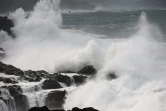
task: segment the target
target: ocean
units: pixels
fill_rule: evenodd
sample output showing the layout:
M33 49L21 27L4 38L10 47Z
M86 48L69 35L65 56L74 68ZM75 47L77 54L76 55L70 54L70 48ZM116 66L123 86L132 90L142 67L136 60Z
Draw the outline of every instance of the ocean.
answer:
M80 12L66 13L62 14L63 18L63 28L66 29L74 29L83 31L89 33L102 35L107 37L108 38L127 38L131 36L134 31L136 31L135 28L140 17L141 12L146 12L148 20L154 24L158 25L163 33L165 39L165 34L166 24L165 20L166 16L166 11L164 10L132 10L124 11L126 10L122 11L116 11L112 12L107 11L89 12L84 11Z
M91 65L97 70L97 74L83 85L77 87L68 94L66 95L66 99L64 105L64 109L71 109L74 107L84 108L85 107L93 107L101 111L166 111L166 42L165 44L166 37L166 20L165 22L166 14L166 10L140 10L116 11L112 12L106 11L89 11L63 13L59 10L58 1L41 0L35 7L33 11L27 14L24 10L19 9L14 12L9 14L9 17L15 22L15 26L12 30L16 33L16 38L12 39L3 32L0 32L0 36L4 37L3 41L1 41L0 47L3 47L6 52L6 57L2 59L3 63L10 64L23 70L45 70L51 74L53 73L66 71L77 72L86 66ZM39 100L39 91L32 96L29 92L25 94L29 100L29 102L32 107L45 105L43 98ZM116 75L116 79L111 80L108 76L112 73ZM40 105L36 103L40 101ZM21 84L26 81L22 81Z

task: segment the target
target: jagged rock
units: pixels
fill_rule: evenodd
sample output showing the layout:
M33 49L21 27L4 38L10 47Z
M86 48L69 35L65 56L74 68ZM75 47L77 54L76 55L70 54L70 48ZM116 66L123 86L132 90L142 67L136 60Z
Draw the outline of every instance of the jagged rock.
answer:
M93 75L97 73L97 70L91 65L92 66L87 66L82 69L76 73L80 74L89 75Z
M100 110L97 110L91 107L87 108L83 108L82 110L79 111L98 111ZM78 111L80 110L76 110Z
M66 70L68 71L60 71L57 73L75 73L77 72Z
M21 70L11 65L7 65L1 62L0 63L0 73L4 73L8 75L10 75L23 76L24 74L25 73Z
M12 20L5 16L4 17L0 17L0 32L2 30L7 32L7 33L13 37L14 37L14 35L11 30L12 27L14 27L14 24Z
M18 83L14 78L10 78L0 77L0 81L4 82L5 83L12 83L13 84Z
M51 111L45 106L41 107L42 108L38 107L35 107L30 109L29 111Z
M50 74L44 77L47 78L57 80L59 82L63 83L67 86L71 86L73 83L74 82L70 79L72 78L66 75L62 75L61 73L53 73L55 74Z
M15 103L16 111L28 111L29 108L28 103L29 105L27 97L25 95L19 94L21 95L16 95L14 98Z
M62 109L63 107L63 105L65 102L67 92L66 91L62 91L58 90L57 91L53 91L49 93L46 99L46 105L48 108L53 110L54 109Z
M41 107L42 108L38 107L35 107L30 109L29 111L66 111L62 109L57 110L59 109L55 110L50 110L45 106ZM85 108L81 109L76 107L71 110L67 110L70 111L100 111L98 110L97 110L91 107L87 108Z
M43 70L38 70L40 71L36 71L36 74L42 77L47 76L45 75L49 75L49 73Z
M10 95L14 97L14 96L22 94L23 91L22 91L21 87L16 85L11 85L13 86L2 86L1 88L7 89L9 91Z
M42 88L45 89L55 89L62 88L62 86L56 81L58 80L52 79L49 79L45 80L42 84Z
M84 81L86 81L88 77L87 76L79 75L74 75L73 78L76 85L78 86L84 83L86 82Z
M71 86L72 84L71 78L69 76L65 75L57 74L55 77L55 79L59 82L65 83L67 87L68 86Z
M27 70L29 71L25 71L24 74L26 76L23 76L24 80L28 80L30 82L37 82L42 80L41 75L38 75L36 71L35 71Z

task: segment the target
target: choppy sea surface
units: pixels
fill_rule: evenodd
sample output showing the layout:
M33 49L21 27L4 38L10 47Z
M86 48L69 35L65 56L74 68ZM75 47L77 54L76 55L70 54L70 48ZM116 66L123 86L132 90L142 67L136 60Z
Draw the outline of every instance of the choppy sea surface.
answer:
M126 38L133 34L134 31L136 31L134 27L135 27L140 17L140 13L144 11L147 14L148 20L159 26L165 37L166 34L164 30L166 30L166 20L165 22L166 14L166 10L135 10L133 11L124 11L106 12L102 11L96 12L73 12L62 14L63 16L63 28L66 29L74 29L84 31L90 33L97 34L105 36L109 38Z
M88 107L93 107L101 111L166 111L166 43L164 42L165 36L166 24L165 20L166 16L166 11L160 10L129 11L113 12L106 12L72 13L74 12L62 14L59 10L58 0L41 0L28 15L23 9L19 9L9 14L9 17L14 20L16 26L12 29L16 35L16 39L11 39L5 32L1 31L0 34L3 38L1 42L0 47L3 47L7 55L2 61L7 64L11 64L23 70L45 70L50 73L69 71L76 72L88 65L93 65L98 72L94 78L76 89L67 95L64 106L65 109L71 109L76 106L81 108ZM108 78L111 73L116 75L117 79L111 80Z

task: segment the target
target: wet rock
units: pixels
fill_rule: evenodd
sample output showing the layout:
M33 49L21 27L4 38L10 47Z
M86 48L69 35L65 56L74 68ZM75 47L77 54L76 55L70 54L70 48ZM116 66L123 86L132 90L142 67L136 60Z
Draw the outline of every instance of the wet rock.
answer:
M49 109L53 110L58 109L62 109L63 107L63 105L65 102L67 92L66 91L62 91L58 90L57 91L53 91L49 93L46 99L46 105Z
M76 85L77 86L78 86L85 83L88 77L87 76L79 75L74 75L73 78Z
M62 109L60 110L61 109L54 110L50 110L45 106L43 107L39 108L41 107L35 107L30 109L29 111L66 111ZM71 110L67 110L70 111L100 111L98 110L97 110L91 107L82 109L76 107Z
M68 86L71 86L72 84L71 78L69 76L65 75L57 74L55 77L55 79L59 82L65 83L67 87Z
M43 70L38 70L40 71L36 71L36 74L42 77L47 76L45 75L49 75L49 73Z
M31 82L38 82L42 80L41 75L37 75L39 74L35 71L27 70L29 71L25 71L24 74L23 79L28 81Z
M58 82L57 80L53 79L49 79L45 80L42 84L42 88L45 89L55 89L62 88L62 87Z
M0 17L0 32L2 30L7 32L9 36L10 34L13 38L14 36L14 35L12 31L11 30L12 27L14 27L14 24L12 20L5 16L4 17Z
M67 74L72 73L77 73L72 71L67 70L69 71L60 71L57 73L69 73Z
M53 73L55 74L50 74L44 77L47 78L57 80L59 82L63 83L67 86L71 86L73 83L72 78L66 75L62 75L61 73Z
M92 66L87 66L82 69L76 73L80 74L89 75L93 75L97 73L97 70L91 65Z
M98 110L97 110L91 107L87 108L83 108L82 110L79 111L100 111Z
M9 91L10 95L14 97L14 96L22 94L23 91L22 91L21 87L16 85L11 85L13 86L2 86L1 88L7 89Z
M13 84L18 83L14 78L10 78L0 77L0 81L4 82L5 83L9 83Z
M42 108L39 107L35 107L28 110L30 111L51 111L45 106L41 107Z
M0 62L0 73L4 73L8 75L10 75L23 76L24 74L25 73L21 70L11 65L3 64L5 63Z
M25 95L19 94L21 95L16 95L14 98L15 103L16 111L28 111L29 108L28 103L29 105L27 97Z

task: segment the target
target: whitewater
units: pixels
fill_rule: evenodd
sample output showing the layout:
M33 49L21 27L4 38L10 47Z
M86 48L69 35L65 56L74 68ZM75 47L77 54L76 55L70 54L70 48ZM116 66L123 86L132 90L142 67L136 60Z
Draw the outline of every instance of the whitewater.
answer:
M153 22L149 21L145 12L140 13L140 18L134 28L136 29L129 38L121 39L104 39L100 38L100 35L88 33L72 29L62 29L62 17L59 7L60 0L41 0L35 6L33 12L27 13L21 8L9 14L9 17L14 20L15 27L12 29L16 36L15 40L10 38L5 32L1 31L0 34L4 39L0 41L1 42L0 46L4 48L7 55L2 61L7 64L11 64L24 70L45 70L51 73L66 71L71 71L76 72L85 66L92 65L98 70L97 76L68 94L64 107L67 109L71 109L74 107L78 107L82 108L87 107L93 107L101 111L166 111L166 49L166 45L163 41L163 34L159 27ZM108 79L109 73L114 73L118 77L113 80Z

